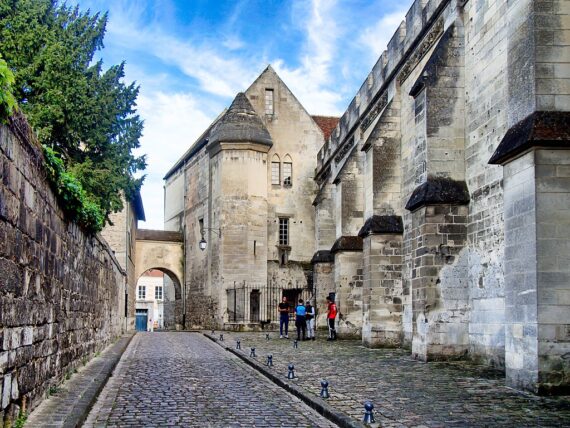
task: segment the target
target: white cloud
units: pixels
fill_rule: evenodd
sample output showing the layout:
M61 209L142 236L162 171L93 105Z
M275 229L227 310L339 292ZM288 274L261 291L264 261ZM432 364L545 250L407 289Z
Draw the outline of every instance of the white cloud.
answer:
M140 115L145 118L144 134L141 140L141 147L138 152L147 154L147 176L141 192L147 220L141 227L149 229L163 229L163 178L166 173L190 146L211 122L212 118L205 114L200 102L191 95L186 93L170 93L158 91L156 92L142 92L138 99L138 106Z
M189 40L182 40L166 32L159 24L137 25L138 12L131 8L127 10L118 8L110 21L107 29L116 44L126 49L139 50L152 55L164 63L175 66L188 76L197 80L203 90L217 95L229 97L241 90L255 77L255 73L261 68L261 63L253 63L246 58L232 58L218 52L217 48L206 44L198 45ZM226 41L237 48L239 40L230 38Z
M375 62L386 48L388 43L403 20L405 19L405 15L409 7L409 5L388 14L383 15L375 24L364 29L361 35L358 39L361 44L365 47L366 51L370 53L371 59Z
M339 103L342 99L342 95L332 90L334 78L331 74L331 68L334 63L334 57L338 50L336 45L340 34L334 17L336 1L330 0L313 0L308 4L304 2L296 4L299 20L304 16L308 17L301 21L303 30L308 35L301 54L301 62L299 67L289 68L280 58L273 61L276 72L280 75L300 101L311 114L340 114Z

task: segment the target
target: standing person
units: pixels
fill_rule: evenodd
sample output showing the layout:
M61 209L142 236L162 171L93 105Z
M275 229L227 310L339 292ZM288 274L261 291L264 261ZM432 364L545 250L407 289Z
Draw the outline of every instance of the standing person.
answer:
M297 333L297 339L298 341L302 340L306 340L306 310L302 299L299 299L298 304L295 309L296 319L295 317L295 322ZM302 338L300 337L302 332Z
M330 296L326 296L327 306L327 319L329 331L329 336L328 341L332 341L337 339L335 327L335 321L337 313L337 307L336 305Z
M282 301L278 306L278 311L280 315L280 338L288 338L289 313L289 305L287 302L287 298L283 296ZM283 332L285 333L283 336Z
M306 315L307 337L308 339L315 340L315 328L314 330L315 322L315 310L313 306L311 305L309 300L308 299L305 305Z

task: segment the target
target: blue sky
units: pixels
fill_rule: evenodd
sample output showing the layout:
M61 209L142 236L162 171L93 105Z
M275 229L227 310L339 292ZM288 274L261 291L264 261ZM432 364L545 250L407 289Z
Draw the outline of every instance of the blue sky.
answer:
M269 63L311 114L341 115L387 44L411 4L412 0L288 0L215 0L75 0L82 10L109 12L109 21L104 42L105 47L100 53L106 67L126 60L126 82L135 81L141 86L137 110L146 123L140 151L147 154L147 176L142 192L147 220L138 227L160 229L163 225L163 176L215 117L230 104L236 93L245 90Z

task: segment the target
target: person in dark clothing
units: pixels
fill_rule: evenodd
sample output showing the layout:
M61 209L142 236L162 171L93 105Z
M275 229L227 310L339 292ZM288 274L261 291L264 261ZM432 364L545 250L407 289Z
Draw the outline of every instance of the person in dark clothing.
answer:
M297 333L297 339L298 341L302 340L306 340L306 310L302 299L299 299L298 304L295 309L296 319L295 317L295 322Z
M282 301L278 306L278 311L280 315L280 338L288 338L289 311L289 305L287 302L287 298L283 296Z

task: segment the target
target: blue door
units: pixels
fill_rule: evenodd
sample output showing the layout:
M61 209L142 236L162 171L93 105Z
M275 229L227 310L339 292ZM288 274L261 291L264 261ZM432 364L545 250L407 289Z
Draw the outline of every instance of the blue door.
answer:
M148 319L148 310L146 309L137 309L136 312L136 322L135 326L137 331L147 331Z

